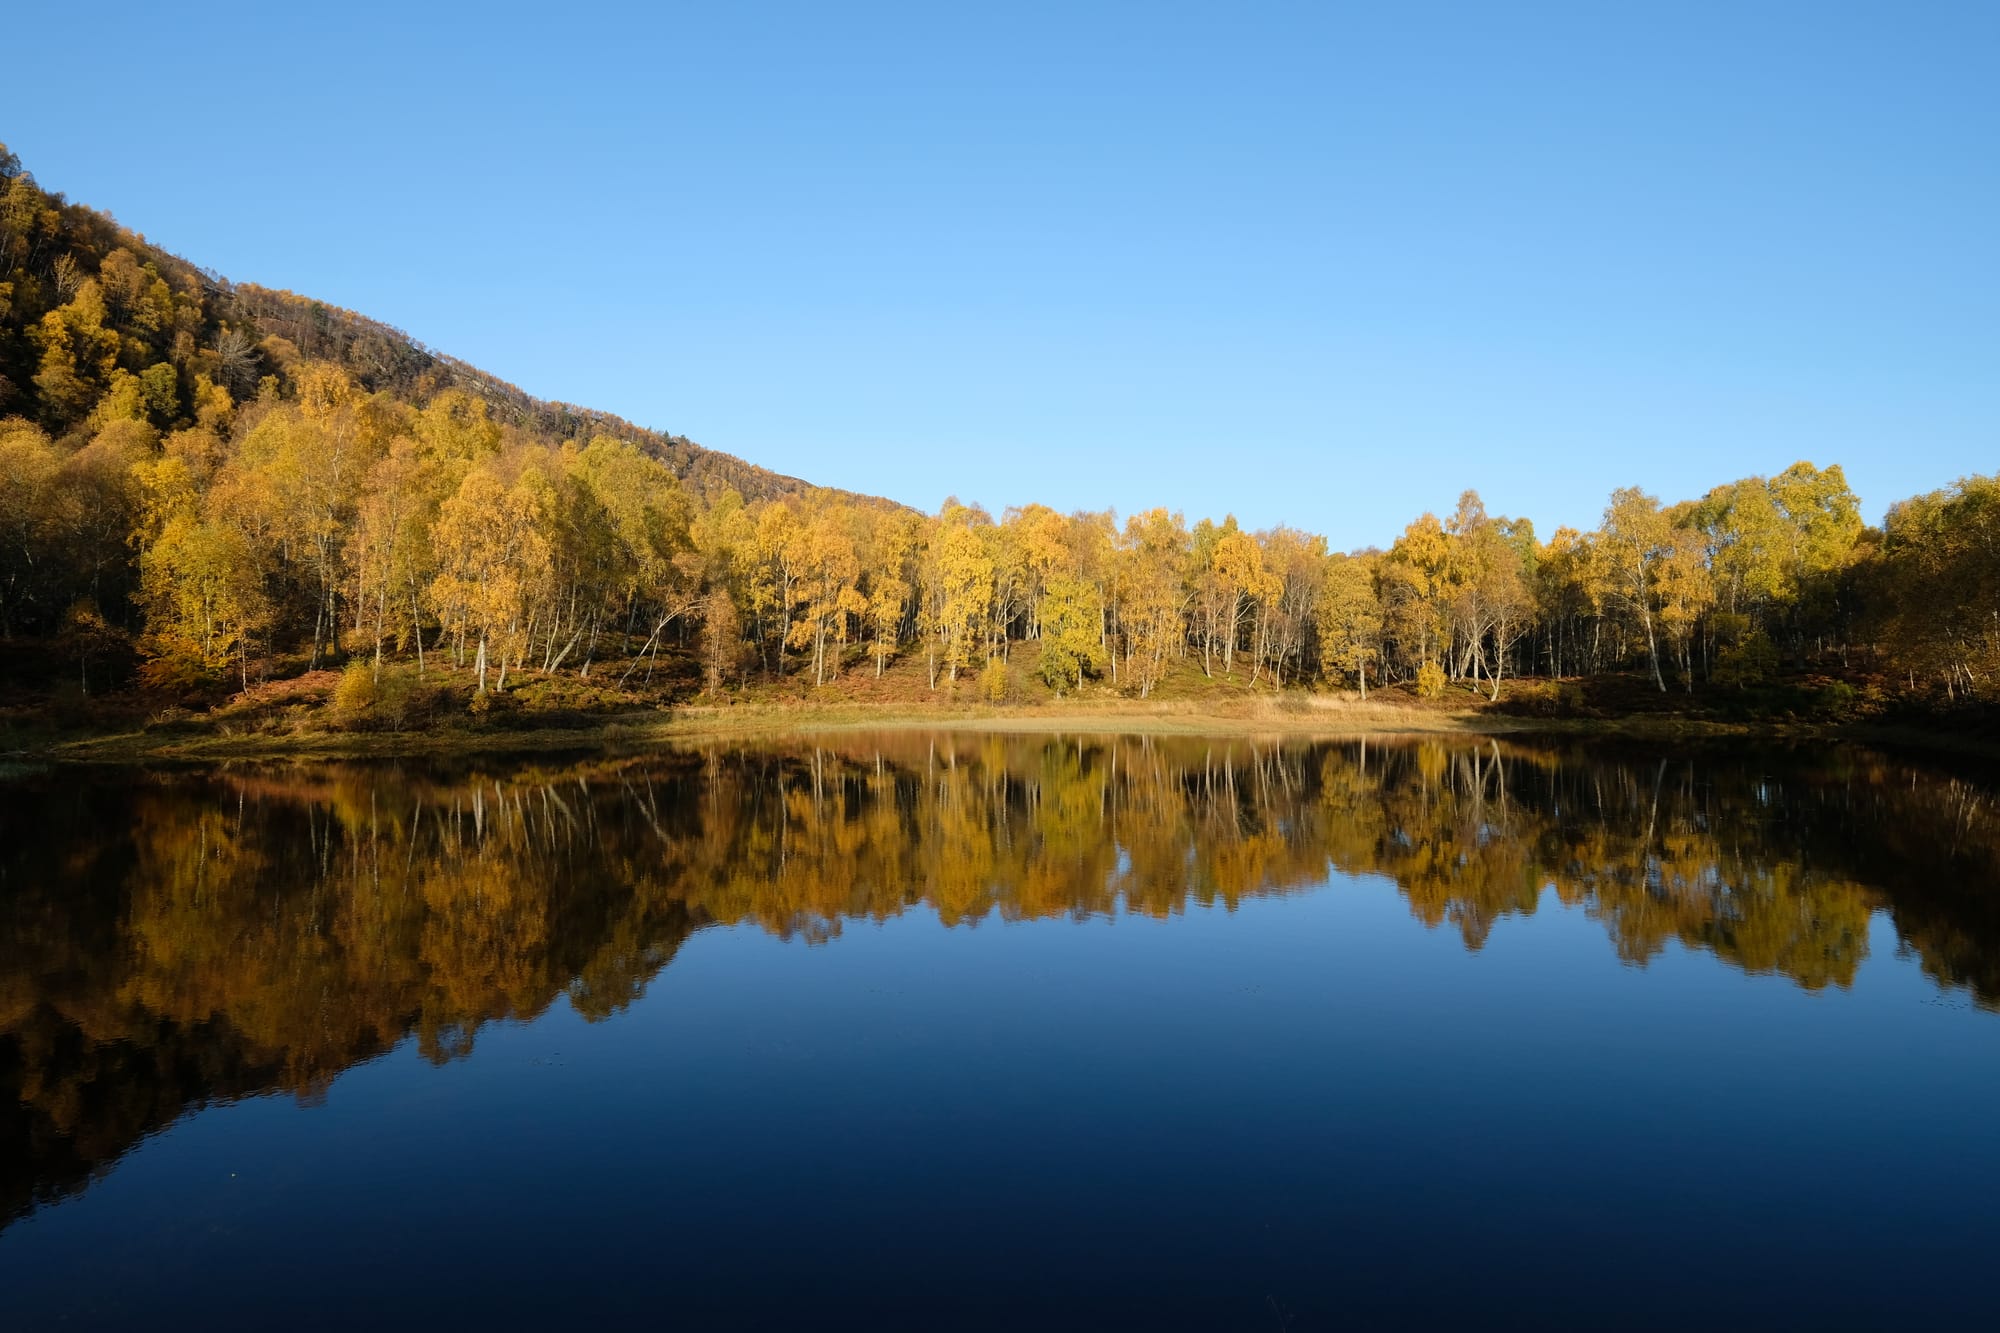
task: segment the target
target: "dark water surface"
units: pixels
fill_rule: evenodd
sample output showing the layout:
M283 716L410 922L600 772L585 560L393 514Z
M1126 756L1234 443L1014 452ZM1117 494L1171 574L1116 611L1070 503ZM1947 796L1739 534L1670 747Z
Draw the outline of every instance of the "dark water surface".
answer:
M1288 745L911 734L608 761L31 773L0 783L0 1326L951 1328L1855 1327L2000 1325L2000 815L1985 779L1855 750L1576 748L1486 743Z

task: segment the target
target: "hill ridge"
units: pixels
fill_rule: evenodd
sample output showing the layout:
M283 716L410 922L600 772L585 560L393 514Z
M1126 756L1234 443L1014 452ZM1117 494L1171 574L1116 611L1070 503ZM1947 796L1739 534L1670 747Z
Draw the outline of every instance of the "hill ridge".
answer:
M330 360L350 371L363 388L420 404L451 388L484 401L496 421L555 438L584 442L599 434L628 440L664 463L706 503L730 488L750 502L786 495L827 494L850 502L905 509L899 502L821 484L764 467L675 433L641 426L611 411L539 396L381 320L319 298L250 281L239 281L155 243L108 212L47 189L0 143L0 232L29 253L0 257L0 291L0 415L46 416L46 406L32 390L34 369L27 327L60 303L33 278L33 260L56 265L67 255L81 277L103 279L103 266L118 249L131 251L141 269L152 267L184 296L198 291L205 300L196 352L215 351L232 330L247 336L261 374L280 369L264 340L278 336L305 358ZM50 260L46 248L62 252Z

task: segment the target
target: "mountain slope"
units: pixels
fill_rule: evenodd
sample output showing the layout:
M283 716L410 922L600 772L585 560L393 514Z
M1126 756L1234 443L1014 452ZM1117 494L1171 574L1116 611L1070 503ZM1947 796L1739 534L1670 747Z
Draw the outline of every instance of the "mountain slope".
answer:
M147 242L105 214L43 189L0 143L0 416L26 416L57 434L80 427L116 369L141 377L153 370L153 415L162 427L197 417L197 375L224 386L241 402L295 358L335 361L365 388L416 404L452 388L484 400L495 420L545 438L583 442L601 434L626 439L665 463L704 502L732 488L749 501L819 492L892 508L891 502L818 487L673 435L645 429L609 413L539 398L379 321L305 296L227 279ZM74 383L50 372L45 317L74 299L85 282L95 280L105 300L104 332L116 341L68 349Z

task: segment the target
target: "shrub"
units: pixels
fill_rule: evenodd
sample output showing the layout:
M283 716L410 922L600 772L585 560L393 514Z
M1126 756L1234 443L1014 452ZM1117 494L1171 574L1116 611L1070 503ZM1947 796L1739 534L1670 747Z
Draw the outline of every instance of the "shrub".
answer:
M1009 691L1009 672L1004 659L996 657L989 660L979 677L979 683L982 696L990 702L998 703L1005 700Z
M147 660L139 669L138 675L142 689L159 694L187 696L216 688L220 679L219 673L181 655L164 655Z
M1434 662L1427 661L1420 668L1416 678L1416 686L1419 696L1426 699L1437 699L1443 696L1446 686L1446 676L1441 666Z
M428 686L407 669L385 669L378 683L375 714L379 724L393 732L399 732L409 725L422 725L436 712L438 690Z
M356 661L348 664L333 692L331 703L336 722L343 727L358 727L366 723L377 700L378 692L374 669L367 663Z
M1718 655L1712 677L1716 684L1740 689L1765 683L1775 677L1779 663L1776 649L1762 631L1752 631L1738 641L1724 648Z
M1818 713L1835 720L1846 720L1854 714L1861 696L1852 685L1842 681L1833 681L1815 691L1814 707Z

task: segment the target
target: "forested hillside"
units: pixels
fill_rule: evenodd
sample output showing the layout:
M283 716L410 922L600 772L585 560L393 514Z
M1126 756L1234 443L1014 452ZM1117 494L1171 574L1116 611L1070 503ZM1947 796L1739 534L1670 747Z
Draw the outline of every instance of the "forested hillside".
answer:
M248 686L271 673L361 663L369 673L457 671L480 698L528 674L647 679L665 651L697 664L705 694L757 680L830 681L919 662L925 689L947 691L973 675L992 698L1007 693L1014 647L1024 643L1046 689L1151 695L1171 668L1263 687L1404 685L1433 697L1461 681L1498 700L1508 679L1636 672L1657 693L1751 692L1805 669L1863 677L1868 688L1934 704L1984 697L2000 669L2000 481L1979 476L1893 507L1882 530L1866 528L1839 466L1798 465L1667 504L1633 487L1611 495L1600 528L1539 535L1529 520L1491 515L1469 490L1445 518L1422 514L1387 551L1340 552L1337 541L1286 527L1260 532L1154 509L1125 518L1028 506L999 516L951 500L935 515L800 482L599 413L540 401L368 319L287 293L229 283L44 190L0 147L0 637L43 645L84 690L127 681L155 691Z
M160 427L197 420L202 379L229 392L234 402L252 400L265 376L281 377L303 361L327 361L344 368L362 390L409 403L425 403L444 390L458 389L485 403L494 421L546 440L579 440L614 434L664 462L701 497L713 498L729 488L752 500L812 490L808 484L599 411L539 399L375 320L293 293L230 280L157 248L104 215L41 188L0 143L0 228L4 228L4 293L0 299L0 412L28 416L59 432L73 430L88 419L120 368L147 384L146 414ZM34 335L45 330L63 343L52 357L50 343ZM50 311L64 311L59 329L45 322ZM82 292L90 280L97 282L94 300ZM163 365L174 372L169 395Z

